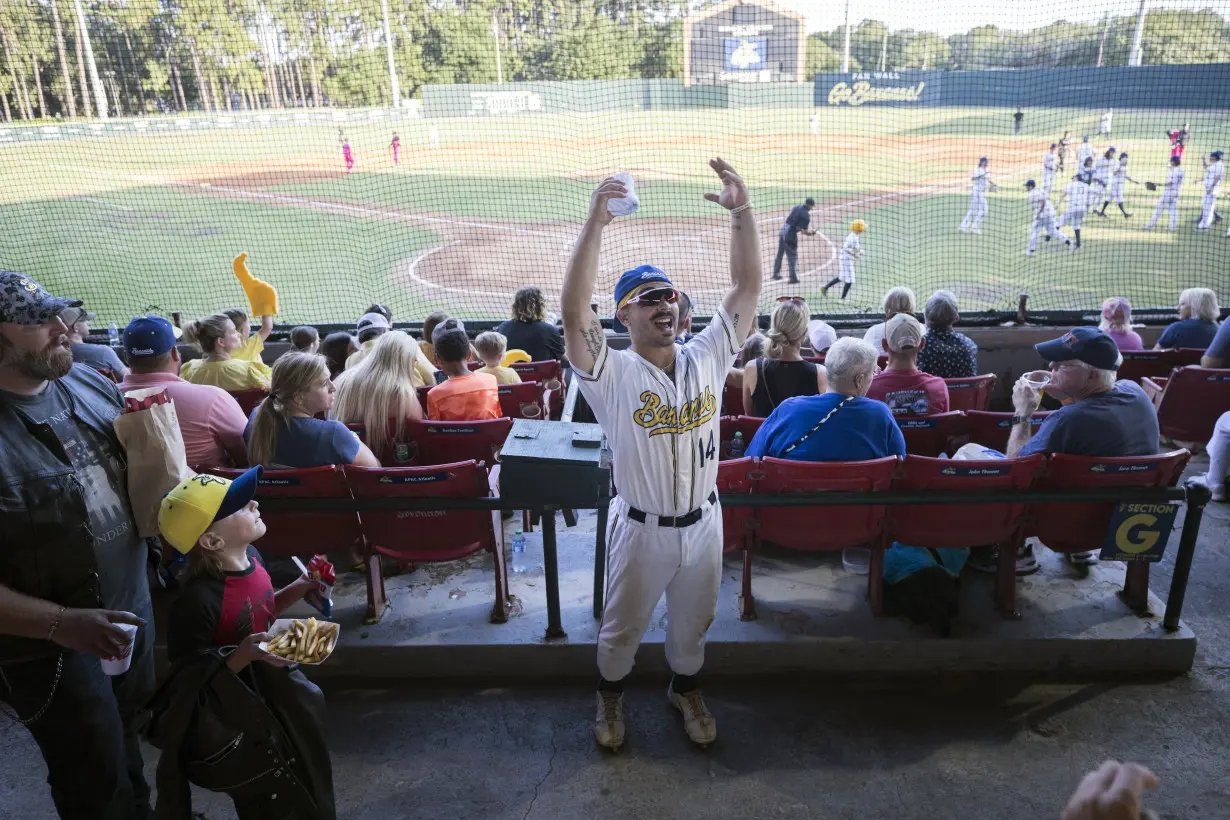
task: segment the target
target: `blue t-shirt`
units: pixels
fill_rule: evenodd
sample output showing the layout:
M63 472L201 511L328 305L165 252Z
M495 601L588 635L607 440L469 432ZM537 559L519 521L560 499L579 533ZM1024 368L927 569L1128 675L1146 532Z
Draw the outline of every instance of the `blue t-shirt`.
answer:
M781 403L762 424L746 451L747 456L784 458L791 460L820 462L869 460L892 455L905 456L905 439L886 404L863 397L853 398L838 410L813 434L787 455L783 452L809 431L847 396L836 393L825 393L820 395L790 398Z
M885 553L883 575L885 581L890 584L895 584L923 569L938 565L955 578L960 576L961 572L968 560L970 550L966 548L946 548L936 549L934 555L928 549L893 543Z
M274 460L272 469L303 469L328 465L351 464L359 451L360 442L356 435L339 421L311 418L293 417L288 420L289 424L279 429ZM245 442L249 441L256 410L254 411L244 432Z
M1116 457L1152 455L1160 451L1158 422L1155 408L1140 386L1128 380L1119 380L1112 389L1065 406L1051 413L1020 451L1020 456L1058 453L1075 455Z
M1206 350L1205 355L1214 358L1226 360L1230 360L1230 320L1221 323L1213 340Z
M797 243L797 235L799 231L807 230L810 223L810 211L806 205L798 205L793 208L787 218L780 233L781 237L790 243Z
M1199 318L1191 318L1173 323L1164 330L1158 341L1158 346L1165 349L1188 348L1206 349L1213 341L1218 329L1217 324Z

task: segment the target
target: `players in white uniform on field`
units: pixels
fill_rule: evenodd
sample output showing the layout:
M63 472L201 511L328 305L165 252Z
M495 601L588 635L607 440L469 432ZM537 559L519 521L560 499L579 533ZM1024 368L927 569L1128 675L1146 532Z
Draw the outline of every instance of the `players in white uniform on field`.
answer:
M1094 196L1090 197L1090 207L1096 205L1097 201L1107 196L1116 163L1114 158L1116 149L1111 145L1102 155L1096 159L1093 168L1093 192ZM1106 216L1103 212L1100 216Z
M1082 142L1077 151L1077 162L1078 168L1083 168L1086 159L1092 159L1096 153L1093 145L1089 143L1089 139L1087 135L1082 137Z
M1069 226L1073 228L1075 237L1075 244L1070 246L1072 250L1079 250L1081 246L1081 234L1080 230L1083 218L1087 211L1092 194L1091 188L1082 175L1078 174L1067 184L1060 198L1060 205L1066 203L1063 213L1056 227Z
M623 682L632 669L638 646L663 593L667 601L666 658L674 674L667 694L672 705L681 712L688 737L705 746L716 740L716 725L703 700L696 678L703 664L706 632L715 617L722 566L722 516L716 493L721 396L726 376L754 322L762 275L758 233L745 184L727 162L717 157L709 162L722 181L722 193L704 195L731 212L730 270L733 284L708 326L685 345L675 344L679 297L666 274L648 264L622 274L615 290L615 317L629 329L631 349L609 349L603 329L590 306L597 275L603 228L614 219L607 204L628 192L615 178L604 181L591 197L589 214L570 259L561 295L566 353L581 390L611 443L617 494L611 504L606 603L598 638L597 662L600 676L594 734L599 745L616 750L624 742Z
M1184 170L1181 166L1181 159L1177 156L1172 156L1170 160L1170 170L1153 214L1148 223L1142 227L1145 231L1154 228L1163 211L1168 209L1170 213L1170 223L1169 230L1174 231L1177 226L1177 204L1184 177Z
M1207 164L1203 182L1204 186L1204 197L1202 205L1202 215L1196 230L1205 231L1213 224L1216 218L1216 201L1223 175L1222 151L1215 151L1210 153L1209 158L1212 161Z
M987 212L986 192L998 190L990 180L989 169L989 161L987 157L981 157L978 166L971 175L972 190L970 207L958 230L963 233L968 232L980 234L980 225Z
M1066 246L1070 246L1070 241L1058 231L1055 224L1056 212L1054 207L1044 191L1037 188L1034 180L1030 179L1025 184L1033 218L1031 225L1026 255L1034 255L1039 235L1044 235L1045 241L1049 243L1053 238L1058 237L1063 239Z
M827 296L828 289L840 283L844 283L840 299L845 299L855 281L855 262L862 259L863 255L860 242L860 236L866 229L866 223L861 219L855 219L850 226L850 232L846 238L839 254L839 273L822 288L822 295Z
M1109 136L1111 132L1113 115L1113 110L1107 110L1101 117L1099 128L1099 134L1104 134Z
M1049 151L1043 156L1043 176L1042 191L1048 198L1051 193L1057 168L1056 143L1052 143Z
M1117 162L1112 171L1112 179L1110 189L1102 205L1100 215L1105 216L1106 208L1113 200L1117 205L1125 218L1130 218L1131 214L1126 211L1124 201L1124 187L1126 182L1137 182L1129 177L1127 172L1128 156L1127 152L1121 152Z

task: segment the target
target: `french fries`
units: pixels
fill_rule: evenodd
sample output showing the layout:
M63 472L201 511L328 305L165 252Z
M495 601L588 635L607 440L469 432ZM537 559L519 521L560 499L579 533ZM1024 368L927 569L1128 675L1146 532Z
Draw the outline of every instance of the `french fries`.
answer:
M291 621L290 626L268 642L267 652L300 663L320 663L332 653L339 635L339 625L335 623L318 621L313 617L305 621L297 619Z

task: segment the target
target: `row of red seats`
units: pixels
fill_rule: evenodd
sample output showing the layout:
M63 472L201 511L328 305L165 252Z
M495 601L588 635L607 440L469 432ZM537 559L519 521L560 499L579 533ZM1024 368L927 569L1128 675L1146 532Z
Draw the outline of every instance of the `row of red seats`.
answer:
M984 374L974 377L950 379L944 379L949 391L949 410L986 410L989 406L990 399L997 377L993 374ZM742 389L727 385L723 391L723 404L722 411L724 415L741 415L744 409Z
M1140 382L1147 377L1165 377L1173 368L1199 365L1205 350L1197 348L1181 348L1168 350L1156 350L1122 351L1123 362L1118 371L1119 378Z
M920 547L959 548L999 545L996 601L1006 617L1016 617L1015 557L1018 549L1031 535L1053 550L1066 553L1100 549L1115 503L969 503L960 504L805 507L738 507L728 503L723 509L725 552L744 550L741 615L745 619L756 617L751 583L753 554L765 541L796 550L822 552L862 546L872 550L868 587L869 600L877 615L883 608L883 554L893 541ZM865 462L800 462L769 458L728 460L719 465L718 486L720 494L773 494L827 491L906 491L1071 490L1119 487L1170 487L1176 485L1190 457L1185 449L1153 456L1124 458L1096 458L1060 455L981 461L958 461L907 455L904 460L892 457ZM1143 610L1147 604L1149 564L1133 562L1127 566L1124 595L1132 607Z
M1194 442L1206 442L1211 439L1216 421L1225 412L1230 411L1230 369L1214 369L1186 366L1173 369L1168 378L1144 377L1141 383L1143 389L1152 399L1157 410L1160 434L1175 441Z

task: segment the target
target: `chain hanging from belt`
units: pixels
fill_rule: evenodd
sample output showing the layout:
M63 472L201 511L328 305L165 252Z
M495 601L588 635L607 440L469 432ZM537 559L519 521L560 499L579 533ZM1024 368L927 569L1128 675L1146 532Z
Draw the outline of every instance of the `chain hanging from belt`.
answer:
M50 706L53 700L62 676L64 653L60 652L57 657L56 672L51 689L45 702L32 717L23 720L14 707L13 712L10 716L19 724L23 726L29 726L41 718ZM12 690L3 674L4 670L0 669L0 679L4 679L6 688ZM2 712L8 713L7 709L0 708Z

